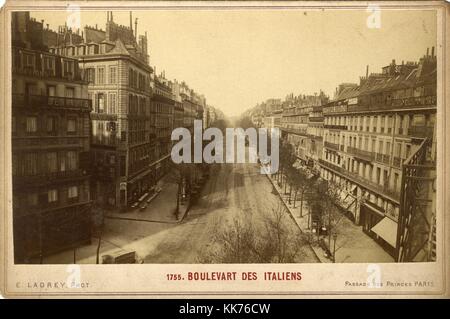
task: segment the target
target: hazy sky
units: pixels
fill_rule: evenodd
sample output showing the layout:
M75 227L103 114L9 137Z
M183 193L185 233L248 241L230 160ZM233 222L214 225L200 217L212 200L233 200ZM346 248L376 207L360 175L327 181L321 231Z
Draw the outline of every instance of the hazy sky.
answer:
M148 31L150 64L156 67L157 74L164 70L167 78L186 81L194 90L205 95L208 103L223 110L227 115L236 115L264 100L273 97L283 98L288 94L313 94L321 89L331 95L340 82L359 82L359 76L364 75L367 63L371 72L379 72L381 67L387 65L394 59L398 62L415 61L425 53L427 47L436 46L436 13L432 11L381 11L381 28L368 28L366 22L369 15L365 10L353 11L348 10L302 11L294 9L276 10L199 10L195 11L177 10L133 11L133 18L138 17L138 34ZM43 19L54 29L65 22L68 16L67 12L33 12L32 16L39 20ZM106 12L81 12L81 25L96 25L105 30ZM129 26L129 12L114 12L114 21Z

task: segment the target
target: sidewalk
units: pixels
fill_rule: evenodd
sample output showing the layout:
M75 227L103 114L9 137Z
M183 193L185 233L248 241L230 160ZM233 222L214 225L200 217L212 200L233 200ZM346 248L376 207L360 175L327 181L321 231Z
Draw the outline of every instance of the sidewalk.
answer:
M360 263L377 262L381 263L390 262L394 262L394 259L386 252L373 240L363 232L362 227L356 225L347 218L343 216L336 228L338 235L336 242L336 263ZM291 198L291 204L288 203L289 195L284 195L284 189L280 188L276 180L272 175L266 174L267 177L280 197L286 208L302 232L310 235L317 239L317 235L312 233L308 227L308 219L309 211L304 200L302 212L302 217L300 217L300 201L296 200L295 209L293 198ZM322 263L328 263L332 262L330 258L326 257L326 253L318 244L316 239L310 244ZM286 190L289 191L289 185Z
M158 183L158 185L162 190L148 205L143 211L139 207L123 212L114 211L112 212L107 212L105 218L142 221L165 223L178 223L182 221L186 215L188 210L187 202L179 205L179 214L177 220L174 213L176 208L176 197L178 185L176 183L168 182L164 176Z

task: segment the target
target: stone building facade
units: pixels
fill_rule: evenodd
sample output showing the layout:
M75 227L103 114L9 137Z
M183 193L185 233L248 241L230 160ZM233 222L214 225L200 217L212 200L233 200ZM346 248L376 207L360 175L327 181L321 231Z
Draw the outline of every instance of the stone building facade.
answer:
M90 160L90 122L91 102L88 98L88 88L76 59L66 57L49 52L42 40L43 23L31 19L28 12L12 13L12 169L13 191L13 218L15 262L20 263L40 262L47 255L90 242L91 235Z

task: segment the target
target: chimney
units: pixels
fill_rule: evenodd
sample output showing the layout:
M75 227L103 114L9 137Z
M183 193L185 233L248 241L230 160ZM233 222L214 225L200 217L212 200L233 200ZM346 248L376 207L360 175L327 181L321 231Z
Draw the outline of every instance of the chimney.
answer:
M137 38L137 24L138 18L135 18L135 38Z
M369 72L369 65L367 65L366 68L366 78L368 78Z
M95 24L95 29L97 29L97 24Z
M429 48L427 48L427 52L426 55L428 58L429 54Z
M433 45L431 52L431 57L434 57L435 48Z
M130 29L133 30L132 21L132 13L130 10Z
M48 31L49 27L49 24L46 24L46 28Z

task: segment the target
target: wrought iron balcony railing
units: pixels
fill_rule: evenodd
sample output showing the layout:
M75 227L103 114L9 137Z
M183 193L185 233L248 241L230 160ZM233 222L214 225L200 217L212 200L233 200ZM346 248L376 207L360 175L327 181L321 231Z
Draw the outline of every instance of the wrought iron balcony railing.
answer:
M363 187L368 189L373 192L381 194L389 197L393 199L398 201L400 197L400 192L396 190L391 189L388 185L381 185L365 178L361 176L354 172L351 172L347 170L332 163L319 159L319 163L323 166L331 169L350 180L359 184Z
M14 94L12 96L12 107L31 107L29 108L38 107L66 108L74 109L91 110L91 100L87 99L79 98L72 98L52 96L42 95L15 94Z
M361 159L369 161L374 161L375 159L375 153L368 151L361 150L357 148L348 146L347 148L347 152Z
M81 177L88 175L81 169L76 169L74 170L67 170L63 171L51 172L42 173L34 175L27 175L13 176L13 186L31 185L53 183L59 180L63 180Z
M407 107L415 108L427 106L432 106L436 107L436 95L429 95L431 96L408 97L409 98L394 99L388 100L382 103L376 104L364 104L348 105L348 112L362 111L377 110L386 110L398 108Z
M338 151L340 150L339 144L337 144L329 142L324 142L325 147Z
M335 125L325 124L324 127L325 128L331 129L342 130L347 130L347 125Z

